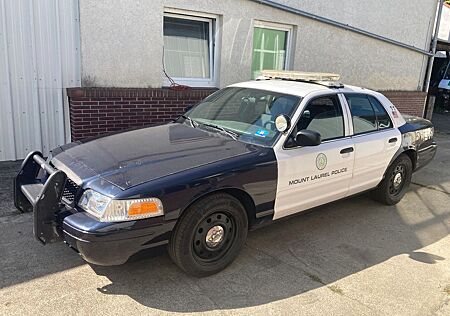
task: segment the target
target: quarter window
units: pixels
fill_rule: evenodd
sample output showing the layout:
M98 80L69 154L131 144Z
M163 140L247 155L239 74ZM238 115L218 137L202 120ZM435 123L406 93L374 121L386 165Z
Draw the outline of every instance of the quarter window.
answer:
M164 65L167 75L177 83L185 84L195 86L215 86L214 57L214 33L215 19L203 17L199 17L179 14L165 13L164 18L163 30L164 42ZM168 77L165 83L169 83Z
M305 129L315 131L320 133L322 141L330 140L343 137L345 137L343 112L337 96L333 95L329 96L321 97L312 100L304 109L291 136L287 142L285 147L294 147L295 143L293 140L297 132Z
M379 129L384 129L393 127L392 122L384 107L382 105L376 98L372 96L368 96L370 101L370 102L374 108L377 119L378 130Z
M354 135L390 128L393 126L389 116L380 102L375 97L363 94L346 94L345 96L351 111L353 121Z
M288 60L288 54L291 30L289 26L283 27L270 24L264 24L261 22L257 22L254 29L253 40L252 67L252 79L254 79L260 75L261 70L283 70L287 68Z

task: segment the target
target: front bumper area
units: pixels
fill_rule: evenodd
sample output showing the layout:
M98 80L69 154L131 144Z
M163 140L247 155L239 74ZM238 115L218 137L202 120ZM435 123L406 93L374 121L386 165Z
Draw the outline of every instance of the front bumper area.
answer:
M38 152L31 152L22 163L21 169L14 180L14 203L17 209L23 212L28 212L33 211L34 217L33 233L36 238L43 243L55 242L61 239L56 226L55 215L63 206L61 200L67 179L66 174L60 170L54 168L44 160L42 153Z
M14 181L14 197L15 205L21 212L33 211L34 222L33 231L35 237L44 244L63 240L74 249L88 262L99 265L117 265L125 263L131 256L145 249L167 244L176 221L167 221L162 217L158 217L134 221L118 222L101 222L91 215L83 211L78 210L63 203L62 197L67 178L64 172L56 169L44 160L42 154L38 152L31 152L24 161L20 171Z
M61 226L64 240L70 247L79 252L83 259L92 264L108 266L113 265L119 265L124 263L133 255L145 249L167 244L175 222L167 222L162 219L156 218L143 220L111 223L109 222L100 222L93 218L88 213L80 212L68 216L63 219Z

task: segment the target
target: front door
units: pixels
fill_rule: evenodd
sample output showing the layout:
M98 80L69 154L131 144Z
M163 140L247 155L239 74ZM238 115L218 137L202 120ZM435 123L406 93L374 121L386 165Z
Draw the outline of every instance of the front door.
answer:
M348 193L349 186L352 176L354 160L354 145L349 133L346 110L342 106L336 93L331 95L321 96L309 100L303 110L291 134L283 145L275 148L278 166L278 182L274 218L276 219L345 197ZM313 130L321 133L322 141L320 145L312 147L300 147L295 144L294 136L299 131L304 129Z

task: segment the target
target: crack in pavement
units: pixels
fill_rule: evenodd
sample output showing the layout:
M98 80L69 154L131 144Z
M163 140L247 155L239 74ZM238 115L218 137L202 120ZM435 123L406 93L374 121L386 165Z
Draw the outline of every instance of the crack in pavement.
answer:
M421 184L416 182L411 181L411 184L413 184L421 187L427 189L436 191L442 193L447 194L445 195L450 195L450 193L446 191L438 189L438 188L433 187L426 185Z

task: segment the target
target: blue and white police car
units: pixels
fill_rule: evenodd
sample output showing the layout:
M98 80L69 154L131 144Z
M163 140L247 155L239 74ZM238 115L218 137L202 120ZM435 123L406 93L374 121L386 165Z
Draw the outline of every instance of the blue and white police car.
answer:
M40 152L31 152L24 161L15 181L15 205L21 212L34 211L34 236L44 244L63 240L89 263L100 265L116 265L124 263L133 255L145 249L166 245L173 261L185 272L197 276L206 276L224 269L236 257L246 240L248 230L293 214L365 191L371 191L375 199L389 205L399 202L407 191L413 172L424 166L434 157L436 150L432 123L418 117L403 117L388 99L378 92L339 83L337 74L265 71L259 80L235 84L215 92L171 123L136 129L56 147L46 161Z

